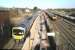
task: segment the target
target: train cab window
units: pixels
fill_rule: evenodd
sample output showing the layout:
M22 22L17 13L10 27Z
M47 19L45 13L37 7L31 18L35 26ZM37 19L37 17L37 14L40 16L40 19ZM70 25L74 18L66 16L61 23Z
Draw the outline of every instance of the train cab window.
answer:
M13 30L14 35L23 35L24 34L24 30L16 29Z

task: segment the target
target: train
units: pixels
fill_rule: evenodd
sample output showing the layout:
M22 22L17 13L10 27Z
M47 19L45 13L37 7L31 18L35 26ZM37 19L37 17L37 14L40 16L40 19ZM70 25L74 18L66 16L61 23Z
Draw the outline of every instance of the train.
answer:
M57 16L55 14L53 17L52 15L52 20L57 20Z
M43 11L47 14L45 15L48 15L50 19L54 21L58 19L56 18L58 18L56 14L50 13L46 11Z
M37 16L30 16L32 17L23 18L22 20L18 20L21 22L14 23L16 22L11 23L13 24L12 27L12 38L16 40L20 41L24 40L25 42L26 37L30 36L29 35L29 31L32 25L32 24L34 21L36 17ZM16 20L15 19L15 21L16 21Z
M54 21L57 20L57 15L50 13L49 12L49 17L52 18L50 19Z
M26 28L28 28L26 27L26 19L21 17L21 19L17 20L15 18L14 20L11 20L11 24L12 24L12 31L11 32L12 32L12 39L17 40L17 41L22 41L22 40L25 40L25 35L26 35ZM12 21L14 21L13 23ZM12 18L13 19L13 18ZM22 19L22 20L21 19Z
M25 36L25 28L18 26L14 27L12 29L12 38L15 40L23 40Z

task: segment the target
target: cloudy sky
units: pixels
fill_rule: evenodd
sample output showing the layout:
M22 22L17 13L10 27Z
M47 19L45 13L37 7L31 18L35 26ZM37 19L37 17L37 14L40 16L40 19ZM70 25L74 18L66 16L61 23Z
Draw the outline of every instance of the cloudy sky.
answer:
M44 9L49 8L75 8L75 0L0 0L0 7L10 7L8 8L12 7L16 7L25 8L25 7L32 8L35 6L38 6L36 7Z

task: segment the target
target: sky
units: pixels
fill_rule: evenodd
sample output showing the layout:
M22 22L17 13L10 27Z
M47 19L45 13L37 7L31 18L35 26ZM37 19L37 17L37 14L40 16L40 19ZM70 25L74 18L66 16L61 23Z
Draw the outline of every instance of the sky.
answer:
M36 6L39 8L43 9L52 8L75 8L75 0L0 0L0 7L6 7L10 8L14 7L23 8L27 7L28 8L32 8Z

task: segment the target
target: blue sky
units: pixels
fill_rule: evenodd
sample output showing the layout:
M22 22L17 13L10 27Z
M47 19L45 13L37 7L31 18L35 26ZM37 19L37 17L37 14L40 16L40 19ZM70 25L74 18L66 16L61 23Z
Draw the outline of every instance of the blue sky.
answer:
M75 8L75 0L0 0L0 7L17 7L26 8L24 7L33 8L34 6L38 6L36 7L44 9L49 8Z

